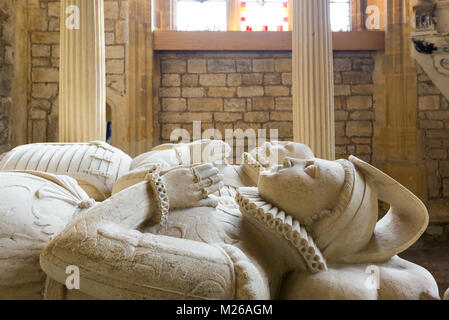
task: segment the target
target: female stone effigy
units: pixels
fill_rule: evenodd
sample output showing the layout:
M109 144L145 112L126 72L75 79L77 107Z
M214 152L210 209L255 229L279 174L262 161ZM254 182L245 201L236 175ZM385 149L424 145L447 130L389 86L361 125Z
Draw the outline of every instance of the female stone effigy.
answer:
M242 165L235 166L224 163L230 147L219 141L201 141L190 144L161 146L133 160L119 150L101 143L63 145L47 144L22 146L2 156L0 160L1 177L0 242L3 249L0 260L1 275L0 298L43 298L58 297L52 290L65 284L67 266L77 266L80 271L80 291L84 298L111 299L439 299L436 282L428 271L396 256L409 247L421 236L428 224L427 210L420 200L396 181L370 165L354 157L347 160L328 161L316 158L307 146L290 142L268 143L244 155ZM215 144L217 152L204 159L204 163L190 164L195 146L202 150ZM378 221L378 199L388 203L392 206L386 216ZM369 284L367 270L376 270L380 280L374 286Z

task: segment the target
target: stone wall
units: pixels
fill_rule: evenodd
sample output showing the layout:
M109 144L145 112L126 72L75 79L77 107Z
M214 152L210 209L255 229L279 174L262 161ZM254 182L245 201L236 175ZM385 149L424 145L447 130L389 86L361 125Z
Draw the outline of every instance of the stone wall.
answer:
M12 102L12 83L13 73L14 55L13 51L14 45L14 28L13 13L14 9L11 1L2 1L0 7L0 154L10 149L10 123L9 112Z
M447 222L449 221L449 102L433 84L429 77L419 67L418 82L419 110L419 128L423 130L424 158L427 167L429 208L436 220L443 219ZM443 234L443 230L439 227L435 227L433 231L436 234Z
M29 33L31 53L29 104L28 142L52 142L58 140L58 108L59 76L60 0L31 0L29 7ZM128 0L104 1L105 9L105 30L107 87L119 96L125 95L126 90L125 67L125 45L128 40Z
M158 52L161 72L159 94L159 108L160 140L154 144L169 142L171 132L178 128L187 129L192 136L192 120L203 121L202 129L216 128L222 132L224 138L224 129L278 129L279 140L289 140L293 139L292 126L292 64L290 52L252 52L248 53L236 52L231 53L201 52ZM353 154L369 162L372 158L372 147L374 114L373 109L373 85L374 53L336 52L334 60L335 64L335 105L337 156L344 157Z

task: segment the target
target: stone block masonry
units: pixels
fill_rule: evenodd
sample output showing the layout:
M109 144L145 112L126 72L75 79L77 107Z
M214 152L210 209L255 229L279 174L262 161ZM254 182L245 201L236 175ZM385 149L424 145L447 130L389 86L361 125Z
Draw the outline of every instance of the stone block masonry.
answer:
M433 84L429 77L419 67L418 80L418 107L419 127L423 132L424 158L427 168L427 173L428 207L433 216L444 217L446 222L449 215L449 102ZM442 226L434 226L435 236L444 234Z
M58 140L59 76L60 0L38 0L29 11L30 17L29 33L30 45L30 85L28 113L28 139L29 143L38 142L52 142ZM113 91L118 96L126 95L125 57L125 47L128 40L128 0L107 0L104 2L105 14L106 73L106 82L108 89Z
M9 150L10 148L10 121L9 112L12 102L12 82L13 76L14 52L14 43L13 28L14 24L13 19L13 13L14 9L12 1L2 1L0 5L0 154Z
M161 74L160 81L158 114L160 129L159 141L154 144L169 142L172 129L183 128L192 133L192 121L197 120L203 123L203 130L214 128L219 129L224 138L226 129L278 129L279 140L292 140L292 61L290 52L177 52L158 52ZM334 57L335 69L335 85L337 152L337 157L345 157L352 154L368 161L372 161L373 124L374 118L373 85L374 53L336 52Z

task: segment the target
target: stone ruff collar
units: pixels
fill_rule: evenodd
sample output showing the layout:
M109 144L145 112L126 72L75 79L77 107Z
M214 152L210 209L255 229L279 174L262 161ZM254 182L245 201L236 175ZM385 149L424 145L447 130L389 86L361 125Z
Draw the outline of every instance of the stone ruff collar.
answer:
M260 195L257 188L240 188L236 196L236 200L239 205L241 213L245 216L260 224L266 229L273 233L289 244L293 246L298 254L305 262L310 272L315 273L322 271L327 270L327 264L320 250L315 243L312 237L302 225L294 218L272 204L265 201Z

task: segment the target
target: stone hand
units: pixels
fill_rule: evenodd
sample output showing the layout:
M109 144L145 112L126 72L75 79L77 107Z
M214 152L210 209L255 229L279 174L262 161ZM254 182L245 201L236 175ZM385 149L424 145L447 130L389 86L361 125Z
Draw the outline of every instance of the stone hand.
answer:
M217 200L209 197L209 195L214 193L222 187L223 176L219 173L218 169L210 164L202 164L197 166L187 167L178 167L167 172L162 175L162 179L167 189L170 206L170 210L177 210L186 208L207 206L208 207L217 207Z
M192 164L199 163L213 163L222 161L229 157L231 150L230 146L226 143L222 141L216 140L204 140L198 140L188 144L187 145L190 151L191 161Z

